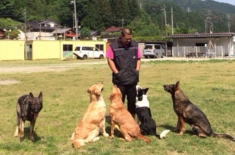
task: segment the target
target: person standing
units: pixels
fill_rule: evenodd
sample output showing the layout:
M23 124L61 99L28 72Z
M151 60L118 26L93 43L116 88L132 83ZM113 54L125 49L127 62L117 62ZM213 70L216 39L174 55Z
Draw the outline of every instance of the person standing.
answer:
M122 94L122 98L123 104L125 101L126 96L127 98L127 108L134 119L135 117L135 113L136 91L136 86L139 81L139 75L141 55L140 49L138 48L138 44L137 42L132 40L132 31L130 28L126 27L122 29L120 36L117 40L110 44L110 45L107 50L106 54L107 60L109 66L112 71L112 83L116 85L120 90Z

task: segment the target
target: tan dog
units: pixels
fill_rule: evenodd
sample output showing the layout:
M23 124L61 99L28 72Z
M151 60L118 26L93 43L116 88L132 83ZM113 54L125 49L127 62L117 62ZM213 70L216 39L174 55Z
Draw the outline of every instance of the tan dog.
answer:
M119 130L123 136L125 141L132 141L132 138L137 138L143 140L148 143L150 142L150 139L146 137L141 134L139 125L136 122L131 115L126 109L123 102L122 101L122 95L119 89L116 85L113 85L112 91L110 95L110 99L111 103L109 107L109 109L111 125L110 137L113 138L114 136L114 128L116 123L119 127Z
M81 121L78 124L76 128L74 133L73 133L71 138L73 147L75 148L79 148L81 146L85 145L85 143L89 142L93 142L99 140L99 136L98 138L99 133L103 133L103 136L108 137L108 135L105 130L105 119L106 109L106 105L101 94L101 92L103 89L103 83L98 83L100 84L95 84L88 88L87 92L90 93L90 102Z

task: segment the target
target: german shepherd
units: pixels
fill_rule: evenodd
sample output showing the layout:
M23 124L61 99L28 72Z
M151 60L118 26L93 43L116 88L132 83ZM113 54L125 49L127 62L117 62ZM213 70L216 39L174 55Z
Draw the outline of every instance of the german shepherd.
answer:
M164 90L170 93L172 98L173 106L175 112L178 117L178 120L177 125L175 129L176 132L179 131L179 135L183 134L185 130L185 122L191 126L193 134L204 138L208 136L215 137L223 138L235 141L235 139L231 136L227 134L217 134L212 131L210 123L205 114L196 106L185 96L183 92L180 88L180 83L179 81L175 84L163 85Z
M19 98L16 105L17 123L16 131L15 132L14 137L17 137L20 132L20 141L22 141L24 137L24 124L26 120L29 121L30 121L30 132L29 137L31 141L34 141L34 137L33 135L35 123L39 113L43 107L43 97L42 92L40 92L38 97L34 97L32 93L30 91L29 95L24 95L20 97Z

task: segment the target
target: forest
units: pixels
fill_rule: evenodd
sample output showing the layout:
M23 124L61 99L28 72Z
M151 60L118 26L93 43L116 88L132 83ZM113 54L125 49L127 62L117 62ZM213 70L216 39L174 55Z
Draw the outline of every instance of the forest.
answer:
M81 31L86 30L96 30L100 32L111 26L128 26L132 28L137 40L163 40L165 35L171 35L173 26L174 33L205 33L211 31L204 25L208 24L212 27L213 32L222 32L235 31L235 6L229 4L221 3L211 0L76 0L76 2L73 0L1 0L0 5L0 28L13 28L25 22L32 21L42 21L47 19L51 19L59 23L63 27L74 27L75 23L74 22L74 1L76 5L76 8L78 25L81 27Z

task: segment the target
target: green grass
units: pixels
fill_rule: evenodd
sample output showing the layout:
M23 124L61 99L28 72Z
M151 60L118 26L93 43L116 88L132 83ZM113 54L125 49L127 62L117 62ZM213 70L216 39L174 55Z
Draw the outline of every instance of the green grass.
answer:
M89 97L86 89L93 84L99 82L104 82L104 87L103 96L107 105L107 115L108 117L109 95L112 87L111 78L111 72L107 64L97 64L95 65L83 65L66 71L56 72L24 73L25 74L18 73L0 74L0 80L11 79L19 81L19 83L8 85L0 85L0 144L0 154L13 155L17 154L42 155L52 155L59 154L68 155L72 154L76 155L81 154L91 155L95 154L102 155L125 154L132 155L141 154L178 155L176 154L195 155L201 154L208 155L234 154L235 150L235 143L225 139L213 138L209 137L204 139L193 136L189 133L190 127L186 126L187 131L183 135L179 136L175 133L169 132L166 139L160 140L152 136L148 136L151 140L150 145L140 140L135 140L131 142L125 142L120 140L116 137L113 139L105 138L101 136L99 141L88 144L78 149L73 149L69 139L77 124L83 115L89 101ZM210 121L213 130L217 133L227 133L235 137L235 114L234 112L235 106L234 102L235 98L235 73L234 71L235 61L229 60L215 60L211 61L178 61L166 61L142 62L140 74L140 80L139 84L143 87L149 87L148 96L153 117L158 126L157 131L159 133L165 129L172 129L176 126L177 118L173 110L170 94L164 91L162 85L173 83L180 80L180 85L185 95L205 113ZM25 125L25 138L23 142L13 136L16 124L16 118L15 105L18 97L31 91L36 97L41 90L43 93L43 102L44 106L37 120L35 130L35 136L36 142L32 143L28 137L29 133L29 121ZM76 63L85 62L81 60L76 61L72 60L66 61L46 60L44 61L26 61L0 62L0 67L15 66L33 66L37 65L42 66L57 64ZM109 122L105 125L109 134ZM94 60L85 60L86 63Z

